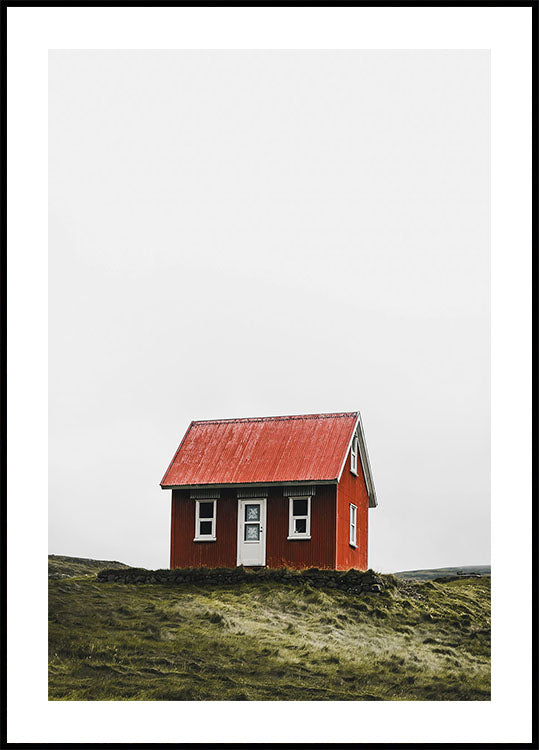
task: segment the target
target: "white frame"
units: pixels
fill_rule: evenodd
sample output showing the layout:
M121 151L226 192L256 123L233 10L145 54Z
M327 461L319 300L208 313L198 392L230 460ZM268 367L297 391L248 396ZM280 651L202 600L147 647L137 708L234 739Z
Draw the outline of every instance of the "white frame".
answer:
M357 548L357 506L351 502L349 505L349 543L352 548Z
M289 523L288 540L296 540L311 539L311 496L307 495L302 496L293 496L289 497ZM293 516L293 502L296 500L307 500L307 516ZM306 519L306 533L294 533L294 519Z
M356 476L358 475L358 442L357 432L353 437L351 444L350 453L350 472Z
M236 565L239 566L243 564L249 566L266 566L266 528L267 506L267 497L253 497L251 498L238 498L237 515L237 546ZM260 537L259 541L262 551L262 561L256 564L252 563L247 563L242 560L242 546L244 542L243 537L244 522L243 511L244 505L258 503L260 503L261 508L260 523Z
M216 541L216 515L217 501L214 499L208 499L200 498L195 500L195 531L194 540L195 542L202 541ZM213 515L211 519L205 518L200 520L199 510L200 512L200 503L213 503ZM203 535L199 533L199 521L212 521L212 533L209 535Z
M40 572L32 592L36 637L24 640L28 612L19 582L21 575L32 576L46 566L47 482L38 483L31 505L37 521L28 529L23 475L30 431L45 445L47 441L46 356L46 187L47 64L47 49L221 48L246 49L489 49L492 60L492 369L492 475L493 619L497 624L493 645L492 700L488 702L373 702L356 704L364 743L418 742L417 707L422 713L422 739L427 743L439 741L442 722L445 742L531 742L531 596L531 483L532 479L531 424L531 259L531 116L531 40L527 25L533 8L442 7L420 8L233 8L156 8L128 9L124 7L65 8L43 7L9 7L7 83L10 144L8 244L8 354L9 370L8 413L17 417L11 420L7 475L8 529L8 691L10 698L9 742L75 743L79 737L90 743L167 741L178 733L177 716L159 701L123 702L121 713L107 701L46 702L46 684L42 678L43 646L46 641L46 575ZM238 702L213 703L214 722L207 722L207 703L193 701L182 725L183 742L221 742L224 721L230 743L240 743L253 734L273 743L289 742L292 730L287 702L271 702L271 713L264 702L252 702L249 714L240 714ZM347 703L332 701L298 703L303 719L302 742L357 743L357 722L350 722ZM522 606L522 629L516 639L512 605L516 596ZM40 556L19 554L26 533ZM47 450L34 458L40 475L47 476ZM507 498L510 493L520 500L518 513L507 514ZM23 647L27 654L24 677L16 662ZM32 171L36 178L20 188L21 176ZM504 565L504 555L510 554L514 565ZM32 314L23 311L31 299ZM257 13L265 22L252 23ZM29 263L38 272L27 274Z

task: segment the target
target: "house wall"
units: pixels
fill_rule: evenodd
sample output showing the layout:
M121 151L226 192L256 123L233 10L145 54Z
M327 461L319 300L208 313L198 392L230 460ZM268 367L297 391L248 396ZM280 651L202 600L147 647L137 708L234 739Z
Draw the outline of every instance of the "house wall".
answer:
M358 456L358 477L350 472L350 454L349 452L337 490L337 533L336 556L336 568L340 570L352 568L363 570L368 570L368 495ZM355 549L349 544L349 510L350 502L357 506L357 548Z
M195 567L236 567L237 503L236 491L226 489L222 489L220 498L217 502L216 521L216 541L200 542L194 542L195 530L195 500L190 498L190 490L172 490L171 544L170 568Z
M289 498L283 495L283 487L271 488L268 499L266 524L267 530L267 566L275 568L280 567L303 568L315 567L335 569L336 509L336 485L317 485L315 494L311 500L311 539L288 540L289 526Z
M334 569L336 552L336 485L318 485L311 501L311 540L288 540L289 518L289 500L283 493L283 486L270 487L267 501L266 528L266 566L274 568L282 567L301 568L315 567ZM235 489L224 488L220 490L220 497L217 501L216 532L217 540L213 542L194 542L195 526L195 500L190 499L188 490L172 490L171 547L170 568L191 567L235 567L237 559L237 494Z

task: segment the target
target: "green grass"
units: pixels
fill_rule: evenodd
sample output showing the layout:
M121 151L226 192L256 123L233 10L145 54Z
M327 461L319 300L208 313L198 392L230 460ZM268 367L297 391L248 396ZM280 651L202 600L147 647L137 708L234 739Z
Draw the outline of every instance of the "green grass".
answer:
M49 699L55 700L490 700L490 577L443 582L406 581L393 576L383 576L387 589L381 594L354 595L334 589L322 589L276 582L262 582L235 584L131 585L96 582L94 566L71 560L73 576L49 580ZM114 567L106 561L100 567Z
M130 567L117 561L106 561L82 558L54 555L48 555L48 575L49 579L58 579L67 578L75 576L94 575L101 569L119 569Z

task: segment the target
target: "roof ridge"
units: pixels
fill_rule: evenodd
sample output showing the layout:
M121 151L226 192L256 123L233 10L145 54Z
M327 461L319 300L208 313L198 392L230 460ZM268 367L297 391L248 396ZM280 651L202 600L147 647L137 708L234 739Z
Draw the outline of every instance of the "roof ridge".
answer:
M271 421L301 420L314 419L339 418L348 418L359 415L357 411L353 412L322 413L318 414L288 415L282 415L258 417L246 417L200 420L194 420L191 425L206 424L233 423Z

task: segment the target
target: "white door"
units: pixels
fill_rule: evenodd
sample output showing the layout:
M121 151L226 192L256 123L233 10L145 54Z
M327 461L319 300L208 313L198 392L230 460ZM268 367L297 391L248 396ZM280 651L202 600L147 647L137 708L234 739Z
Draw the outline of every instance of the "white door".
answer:
M238 521L237 564L248 566L265 566L266 558L266 498L238 499Z

